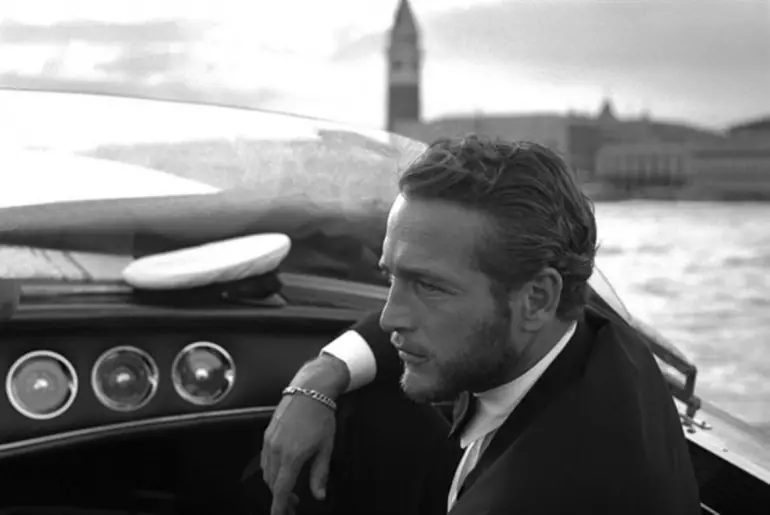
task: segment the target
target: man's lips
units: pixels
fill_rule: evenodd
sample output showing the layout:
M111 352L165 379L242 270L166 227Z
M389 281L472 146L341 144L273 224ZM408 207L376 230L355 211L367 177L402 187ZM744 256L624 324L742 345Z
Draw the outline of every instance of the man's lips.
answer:
M415 365L422 363L426 361L426 357L410 353L403 350L398 350L399 358L406 363Z
M391 336L391 342L397 350L400 358L406 363L415 364L425 361L427 356L410 349L403 343L403 339L399 337L394 332Z

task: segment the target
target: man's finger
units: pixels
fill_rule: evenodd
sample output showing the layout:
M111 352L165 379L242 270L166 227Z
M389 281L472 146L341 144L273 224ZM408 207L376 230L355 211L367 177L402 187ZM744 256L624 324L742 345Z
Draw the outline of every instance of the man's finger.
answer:
M271 449L267 451L266 460L266 467L263 471L263 476L268 486L273 492L276 486L277 479L281 471L286 465L284 464L285 460L284 452L279 449Z
M272 490L272 477L270 472L271 470L271 461L269 457L269 452L263 449L261 460L261 464L262 476L263 480L270 490Z
M271 509L271 515L287 515L288 511L290 499L292 494L299 471L296 462L282 462L272 489L273 497Z
M299 497L297 494L293 493L289 495L288 509L289 515L296 515L296 512L299 505Z
M272 490L282 463L285 453L281 445L274 442L274 436L276 432L275 423L273 419L264 434L261 458L262 470L263 478L268 487Z
M331 442L322 448L314 460L311 471L310 482L311 491L316 499L321 500L325 499L326 493L326 488L333 447Z
M274 462L271 458L273 452L269 437L270 428L268 428L263 437L263 443L260 456L260 467L262 471L262 476L264 481L272 491L272 480L273 476L272 471L274 467Z

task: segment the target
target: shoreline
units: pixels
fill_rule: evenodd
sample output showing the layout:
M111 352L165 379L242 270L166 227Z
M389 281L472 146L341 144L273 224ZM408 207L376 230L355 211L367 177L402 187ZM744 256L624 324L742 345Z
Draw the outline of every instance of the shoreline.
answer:
M770 188L764 185L751 189L745 187L741 188L729 188L719 189L712 187L702 187L648 188L632 190L622 190L608 184L586 183L582 185L584 193L595 202L615 202L629 200L647 200L676 202L680 201L697 202L723 202L727 203L736 202L770 202Z

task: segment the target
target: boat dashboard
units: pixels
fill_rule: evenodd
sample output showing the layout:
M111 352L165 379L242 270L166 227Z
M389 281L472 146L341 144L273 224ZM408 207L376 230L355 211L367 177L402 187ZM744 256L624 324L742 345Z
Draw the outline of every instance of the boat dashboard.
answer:
M257 308L216 310L161 310L163 317L144 307L145 317L122 308L104 306L98 310L88 309L79 320L74 313L67 320L27 317L2 330L0 367L4 372L5 394L0 402L0 456L120 433L131 432L217 417L271 414L282 389L303 362L311 358L337 332L355 320L354 314L344 315L337 312L330 321L329 310Z
M337 301L302 306L290 304L284 296L273 296L250 302L237 300L213 305L170 305L136 301L129 288L92 285L53 294L50 287L27 288L26 296L12 318L0 324L0 372L5 390L0 397L0 513L139 513L269 513L270 495L259 477L244 483L240 475L261 447L261 439L284 387L304 362L314 357L322 347L360 317L362 309L375 306L379 299L339 293ZM334 291L315 284L311 291L334 300ZM287 278L283 294L303 294ZM346 300L359 309L344 307Z

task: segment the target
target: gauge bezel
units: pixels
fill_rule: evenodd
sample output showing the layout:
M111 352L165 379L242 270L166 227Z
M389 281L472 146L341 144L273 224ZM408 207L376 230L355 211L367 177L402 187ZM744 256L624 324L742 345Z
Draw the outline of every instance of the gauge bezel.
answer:
M48 350L34 350L26 353L18 358L12 365L6 375L6 395L10 403L17 412L30 419L35 420L50 420L58 417L67 411L73 404L79 392L79 384L78 375L75 368L69 360L59 353ZM69 396L65 402L61 406L51 413L41 414L34 413L23 406L21 402L14 393L14 387L13 380L15 374L22 365L27 361L36 358L49 358L58 362L70 376L68 382Z
M160 373L158 365L151 355L146 351L135 346L129 345L120 345L108 349L99 356L92 367L91 374L91 387L94 394L101 404L109 409L118 412L134 412L140 410L151 402L158 392L160 380ZM101 388L97 387L97 371L100 365L112 354L124 351L133 352L145 361L149 366L150 370L150 374L148 378L151 384L151 388L150 392L142 402L135 406L124 406L117 403L108 397Z
M177 353L171 367L171 376L173 385L178 395L186 401L197 406L212 406L217 404L226 398L232 390L234 386L236 378L236 366L234 361L230 354L221 346L215 343L207 341L199 341L188 344ZM196 350L200 348L212 350L221 354L229 365L230 371L226 378L228 383L226 388L222 394L217 398L212 400L206 400L195 397L185 390L181 383L181 378L177 372L177 366L184 355L192 350Z

